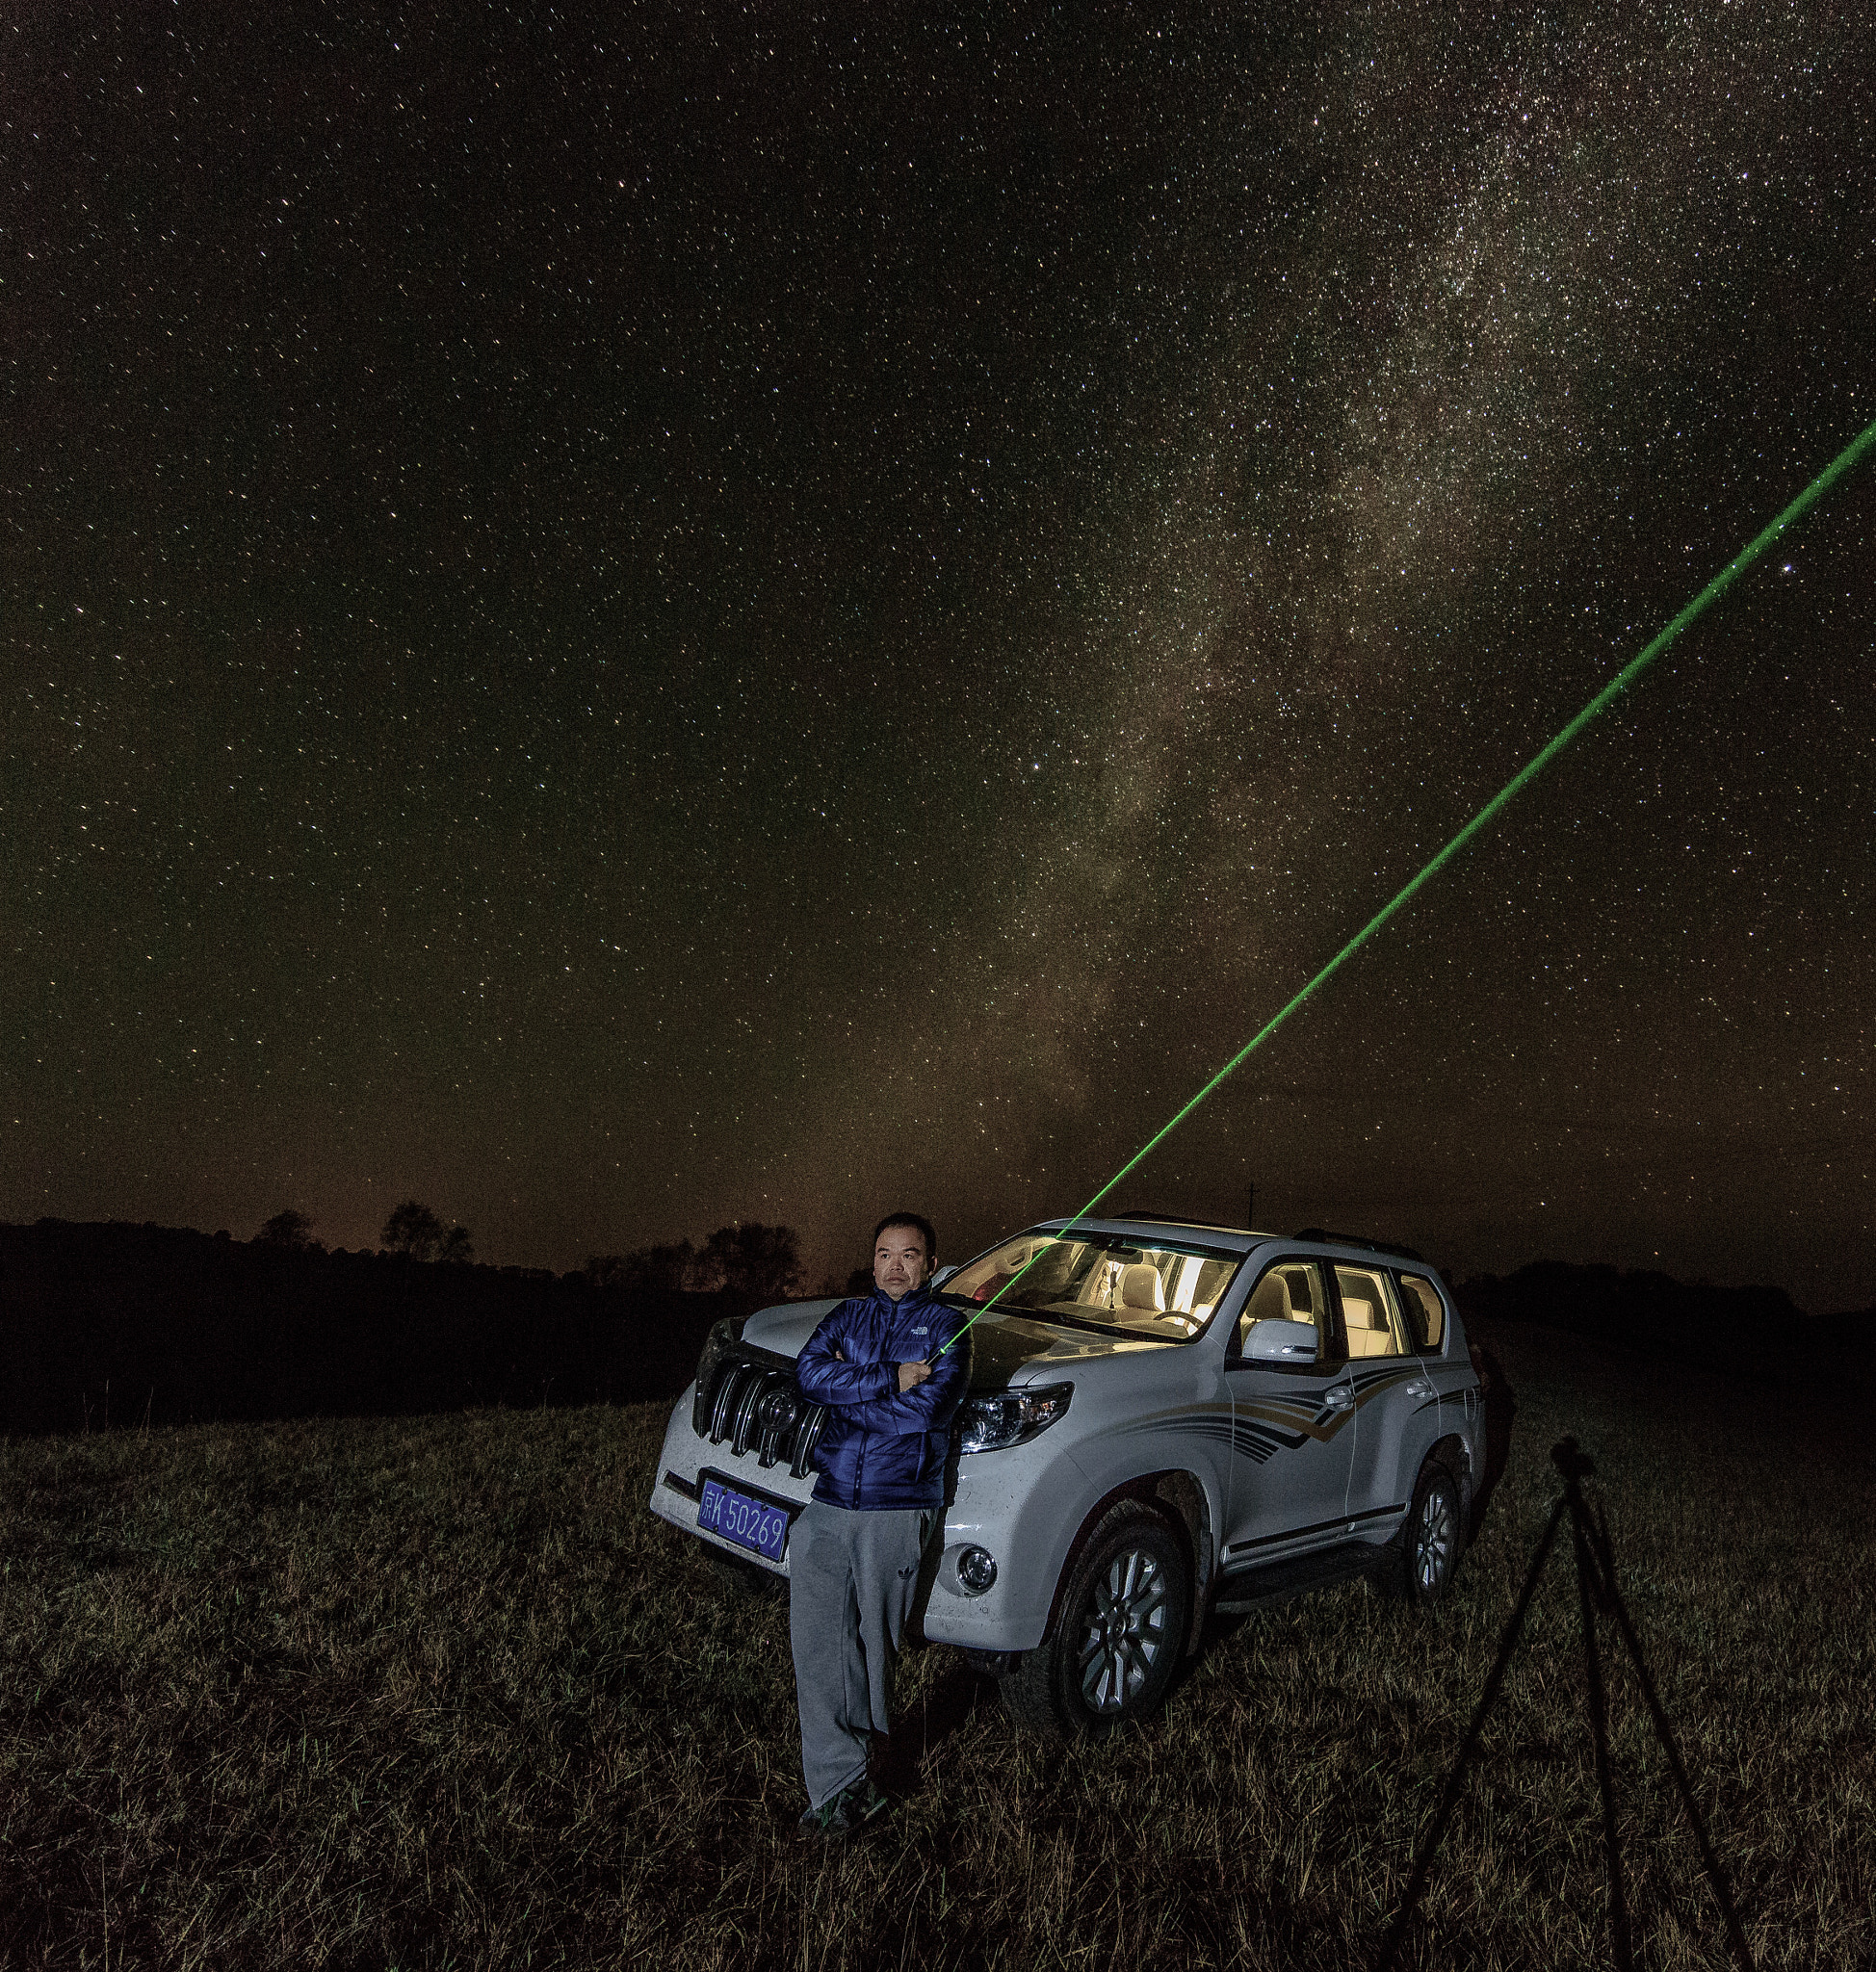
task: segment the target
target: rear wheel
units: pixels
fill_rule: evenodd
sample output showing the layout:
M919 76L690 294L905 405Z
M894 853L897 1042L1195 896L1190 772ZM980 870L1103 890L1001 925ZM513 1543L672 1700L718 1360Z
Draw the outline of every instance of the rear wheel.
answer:
M1459 1488L1452 1475L1442 1466L1430 1465L1422 1470L1396 1550L1387 1559L1378 1577L1381 1586L1391 1595L1417 1606L1427 1606L1439 1599L1449 1584L1459 1557L1461 1519Z
M1055 1633L998 1680L1004 1707L1019 1724L1055 1736L1106 1732L1124 1721L1149 1718L1160 1708L1175 1672L1191 1606L1190 1573L1184 1545L1164 1521L1134 1501L1123 1500L1104 1517L1076 1561L1064 1593Z

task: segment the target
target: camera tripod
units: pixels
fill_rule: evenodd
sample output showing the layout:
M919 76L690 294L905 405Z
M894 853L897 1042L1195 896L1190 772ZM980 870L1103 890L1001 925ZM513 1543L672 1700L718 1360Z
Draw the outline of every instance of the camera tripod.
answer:
M1608 1886L1612 1959L1618 1972L1633 1972L1633 1946L1624 1887L1602 1670L1596 1622L1598 1611L1612 1617L1630 1656L1641 1690L1725 1924L1733 1955L1744 1972L1754 1972L1753 1960L1723 1872L1695 1802L1683 1761L1617 1584L1605 1516L1591 1510L1582 1493L1582 1482L1595 1468L1573 1437L1565 1437L1550 1454L1564 1483L1533 1557L1464 1742L1448 1775L1442 1800L1416 1860L1409 1885L1375 1964L1375 1972L1391 1972L1412 1917L1424 1893L1434 1856L1459 1797L1467 1771L1498 1691L1565 1513L1570 1518L1578 1587L1589 1714L1601 1804Z

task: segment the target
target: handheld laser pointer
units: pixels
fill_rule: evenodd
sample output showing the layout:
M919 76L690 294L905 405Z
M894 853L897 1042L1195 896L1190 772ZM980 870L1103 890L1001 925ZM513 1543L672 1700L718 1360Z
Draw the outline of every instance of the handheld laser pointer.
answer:
M1791 526L1876 444L1876 423L1870 424L1771 522L1749 543L1614 678L1232 1057L1074 1216L1083 1219L1437 872L1629 686ZM941 1357L1035 1266L1051 1241L1043 1242L1026 1263L982 1305L937 1354Z

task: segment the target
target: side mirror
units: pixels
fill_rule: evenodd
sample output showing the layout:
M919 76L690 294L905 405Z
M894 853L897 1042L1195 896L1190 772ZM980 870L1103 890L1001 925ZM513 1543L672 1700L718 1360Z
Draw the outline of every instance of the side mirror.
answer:
M1250 1330L1246 1356L1248 1360L1295 1365L1314 1364L1318 1353L1318 1333L1313 1323L1272 1318L1257 1321Z

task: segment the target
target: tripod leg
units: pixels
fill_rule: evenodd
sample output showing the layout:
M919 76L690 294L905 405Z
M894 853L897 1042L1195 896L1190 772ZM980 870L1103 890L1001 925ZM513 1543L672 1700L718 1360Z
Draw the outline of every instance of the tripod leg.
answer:
M1648 1708L1697 1844L1697 1849L1718 1903L1734 1958L1745 1972L1755 1972L1754 1962L1725 1878L1702 1820L1672 1728L1656 1693L1635 1631L1616 1583L1612 1547L1605 1524L1592 1525L1591 1538L1605 1597L1632 1661Z
M1498 1691L1568 1501L1558 1499L1536 1550L1465 1739L1449 1772L1442 1799L1417 1858L1405 1895L1375 1963L1374 1972L1389 1972L1411 1918L1423 1894L1434 1855L1458 1797L1467 1766L1475 1750L1487 1717Z
M1632 1972L1633 1959L1624 1887L1613 1778L1608 1744L1606 1707L1595 1621L1594 1566L1586 1527L1587 1514L1574 1478L1567 1487L1572 1516L1572 1536L1577 1573L1590 1718L1599 1788L1601 1793L1609 1898L1612 1954L1617 1972Z

